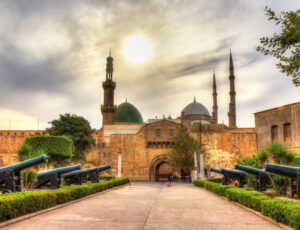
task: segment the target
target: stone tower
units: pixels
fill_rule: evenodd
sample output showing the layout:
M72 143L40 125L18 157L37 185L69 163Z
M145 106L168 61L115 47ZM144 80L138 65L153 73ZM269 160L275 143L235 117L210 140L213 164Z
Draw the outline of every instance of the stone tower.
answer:
M215 71L213 74L213 94L212 92L213 100L213 106L212 119L212 123L214 124L218 124L218 114L217 97L217 89L215 75Z
M116 85L112 78L113 72L113 59L111 56L111 51L108 57L107 56L106 75L106 79L103 83L102 85L104 90L104 102L102 106L101 104L101 111L103 118L102 127L105 125L112 125L114 120L114 115L116 111L116 105L114 105L114 92Z
M230 74L229 78L230 84L230 91L229 93L230 97L229 110L228 114L229 122L229 127L232 128L236 128L236 112L235 95L236 95L235 88L235 80L233 63L231 51L230 49L230 55L229 70Z

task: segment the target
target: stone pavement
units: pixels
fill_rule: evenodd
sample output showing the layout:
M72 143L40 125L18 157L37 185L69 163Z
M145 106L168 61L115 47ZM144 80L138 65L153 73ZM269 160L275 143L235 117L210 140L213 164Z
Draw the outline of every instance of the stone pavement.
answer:
M254 229L275 230L280 228L270 222L207 191L190 184L173 183L171 187L167 187L162 183L141 182L131 185L102 194L93 197L22 221L2 228L12 230L47 230L70 229L74 230L115 229L185 229Z

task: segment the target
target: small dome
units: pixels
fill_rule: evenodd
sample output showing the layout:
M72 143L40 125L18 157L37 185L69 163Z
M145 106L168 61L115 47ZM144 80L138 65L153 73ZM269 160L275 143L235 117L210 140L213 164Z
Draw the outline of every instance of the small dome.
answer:
M135 106L131 104L126 101L127 102L121 103L123 104L118 105L114 118L114 122L119 122L136 123L143 123L143 119L141 114Z
M194 100L195 101L191 103L186 106L182 111L183 115L206 115L210 116L209 112L208 112L207 108L200 103L199 103Z

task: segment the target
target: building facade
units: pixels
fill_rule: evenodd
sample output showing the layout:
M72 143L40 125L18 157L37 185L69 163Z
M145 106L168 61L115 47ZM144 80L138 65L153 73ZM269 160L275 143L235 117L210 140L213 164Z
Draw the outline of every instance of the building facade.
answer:
M154 181L164 179L169 175L186 176L184 172L179 169L174 169L170 164L167 156L170 151L175 136L184 131L188 132L200 143L205 146L204 163L205 168L216 167L232 168L237 158L249 156L255 154L257 150L256 139L256 132L254 128L236 128L236 121L235 80L232 56L230 52L229 59L229 93L230 99L228 116L230 125L218 124L217 90L216 77L213 73L212 84L212 113L210 114L209 110L195 99L181 110L180 115L177 119L172 119L171 117L159 119L150 119L146 122L144 122L142 115L134 105L126 101L118 105L114 104L114 91L117 90L117 84L113 79L113 59L110 54L107 60L106 76L102 85L104 93L104 100L101 106L101 111L103 118L103 125L101 129L95 131L93 135L97 144L86 152L86 160L83 164L83 168L88 168L100 165L109 164L113 165L110 171L111 174L118 175L119 164L121 167L121 174L135 180L150 180ZM7 165L16 162L16 149L20 146L27 135L34 134L36 131L3 131L3 136L0 135L0 154L2 165Z
M296 152L300 152L300 102L296 103L290 104L275 108L258 112L254 114L255 116L255 124L257 135L257 148L262 149L266 147L270 142L275 141L285 146L291 150Z

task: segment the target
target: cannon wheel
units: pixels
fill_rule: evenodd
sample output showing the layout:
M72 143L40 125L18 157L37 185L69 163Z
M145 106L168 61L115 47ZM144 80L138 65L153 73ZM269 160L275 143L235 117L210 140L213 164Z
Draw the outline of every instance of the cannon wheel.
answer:
M12 191L8 189L6 189L2 191L2 194L11 193L12 193Z

